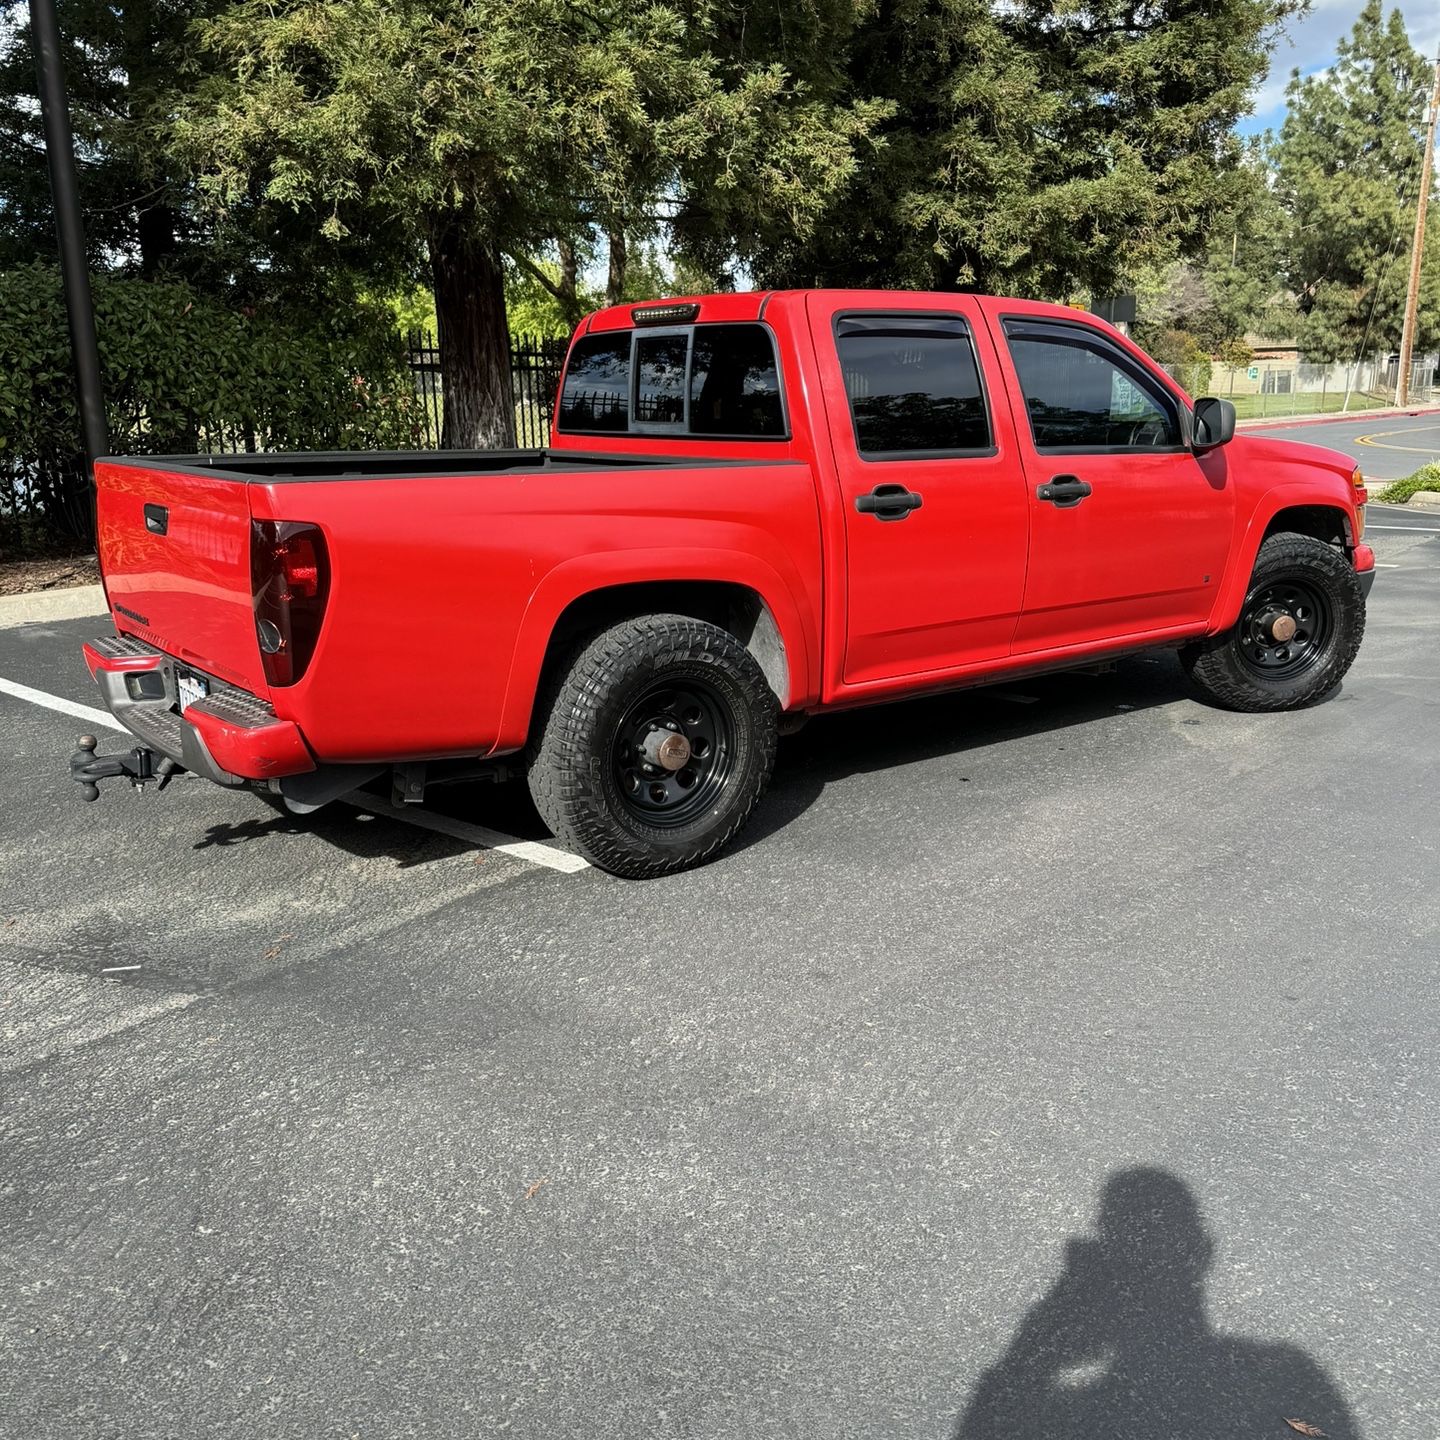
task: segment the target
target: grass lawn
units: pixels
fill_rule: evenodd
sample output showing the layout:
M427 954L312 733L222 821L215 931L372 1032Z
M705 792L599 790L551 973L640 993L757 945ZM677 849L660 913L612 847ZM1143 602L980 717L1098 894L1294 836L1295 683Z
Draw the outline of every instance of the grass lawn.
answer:
M1262 395L1248 394L1226 395L1222 389L1213 393L1233 401L1238 419L1251 419L1264 417L1285 418L1294 415L1307 415L1340 412L1345 399L1344 390L1325 393L1302 393ZM1373 409L1378 403L1373 397L1358 391L1350 395L1349 410Z

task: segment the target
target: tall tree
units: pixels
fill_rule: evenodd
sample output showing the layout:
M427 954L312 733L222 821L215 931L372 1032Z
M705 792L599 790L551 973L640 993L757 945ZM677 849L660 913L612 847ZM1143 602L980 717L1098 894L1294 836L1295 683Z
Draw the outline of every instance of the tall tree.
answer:
M1277 28L1304 0L1089 0L1063 7L1044 0L995 5L988 0L879 0L843 50L845 75L837 97L888 100L894 114L878 131L884 156L855 175L808 238L758 247L752 264L766 280L979 288L1055 296L1081 289L1113 293L1131 268L1200 252L1214 213L1232 209L1241 147L1230 131L1264 69Z
M1411 44L1398 9L1386 19L1379 0L1367 0L1348 38L1340 41L1336 64L1323 74L1302 78L1296 71L1287 92L1287 112L1274 152L1277 196L1291 219L1282 268L1298 314L1299 339L1305 352L1319 361L1353 360L1362 346L1398 345L1405 284L1405 254L1414 221L1431 67ZM1440 243L1428 246L1422 286L1418 338L1422 348L1440 338Z
M78 176L90 247L97 261L153 277L175 260L177 251L202 238L189 223L187 178L165 152L152 127L173 90L190 19L215 5L184 0L131 0L123 5L97 0L61 0L57 7L79 161ZM17 0L0 0L0 255L0 266L21 264L54 251L54 227L36 88L35 63L28 19Z
M217 206L255 199L292 208L337 242L365 227L399 227L427 252L436 295L448 446L509 444L513 434L503 288L504 256L532 256L553 239L626 222L628 202L683 190L708 155L740 155L759 133L792 137L797 150L771 174L736 176L756 212L784 209L783 188L822 192L851 161L849 136L865 116L820 114L779 70L721 66L707 44L707 9L688 14L670 4L600 0L593 6L546 0L242 0L197 27L197 37L219 74L203 79L175 122L175 150L198 167Z

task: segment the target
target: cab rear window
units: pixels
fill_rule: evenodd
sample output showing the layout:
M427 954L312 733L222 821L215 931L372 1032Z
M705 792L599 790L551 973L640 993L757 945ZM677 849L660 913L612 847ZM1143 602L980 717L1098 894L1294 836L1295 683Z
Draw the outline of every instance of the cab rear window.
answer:
M761 324L716 324L654 330L640 329L583 337L572 347L560 399L558 429L571 434L660 433L747 439L785 438L786 429L779 371L771 332Z

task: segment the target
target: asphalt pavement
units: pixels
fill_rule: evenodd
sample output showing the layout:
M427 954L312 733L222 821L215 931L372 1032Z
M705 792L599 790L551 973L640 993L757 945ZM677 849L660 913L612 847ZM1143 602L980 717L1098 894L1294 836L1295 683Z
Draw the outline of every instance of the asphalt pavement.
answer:
M1440 461L1440 413L1432 410L1413 414L1401 411L1392 416L1371 416L1360 420L1304 421L1265 427L1245 427L1240 433L1269 435L1338 450L1354 458L1368 478L1378 481L1389 481L1406 477L1425 464Z
M1440 1434L1440 1065L1436 1057L1440 842L1440 520L1377 507L1370 514L1381 570L1361 657L1340 691L1314 710L1268 718L1227 714L1188 700L1172 657L827 719L784 741L775 783L742 847L696 873L642 884L554 869L465 840L469 822L544 840L518 789L453 791L441 804L455 835L341 807L305 825L197 781L84 806L64 767L82 719L0 692L0 1029L0 1434L19 1437L838 1436L963 1440L1033 1437L1293 1437L1292 1418L1343 1438ZM82 706L95 701L77 647L103 620L0 631L0 678Z

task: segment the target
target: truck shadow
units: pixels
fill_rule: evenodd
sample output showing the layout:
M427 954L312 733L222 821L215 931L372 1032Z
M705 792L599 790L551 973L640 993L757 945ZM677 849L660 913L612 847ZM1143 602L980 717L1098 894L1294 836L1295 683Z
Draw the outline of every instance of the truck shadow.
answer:
M786 827L818 801L828 785L854 775L898 769L932 759L1060 732L1105 718L1136 714L1186 698L1188 693L1176 656L1167 651L1121 661L1115 670L1098 674L1076 670L818 717L796 735L782 740L770 791L728 853L736 855ZM401 868L474 852L472 845L380 816L367 816L340 802L304 819L275 813L255 798L255 817L211 825L195 849L224 848L306 832L361 858L392 857ZM548 840L550 834L535 811L523 780L500 784L472 783L432 787L425 808L522 839ZM1180 724L1200 726L1224 715L1197 702ZM367 788L385 796L388 782L382 780ZM1325 703L1341 694L1338 686Z
M811 807L829 784L855 775L883 771L1086 725L1099 719L1134 714L1185 699L1189 695L1177 658L1169 651L1122 660L1113 672L1065 672L819 717L793 737L782 740L771 790L731 852L756 844L785 827ZM1196 702L1194 715L1181 723L1202 724L1217 713Z
M310 836L360 859L392 859L400 869L478 853L476 847L466 841L414 827L382 815L370 815L340 801L310 816L299 817L275 812L254 796L255 816L209 825L203 837L192 845L195 850L220 849L263 842L275 842L289 836Z
M1067 1241L1064 1270L1045 1295L1027 1312L1002 1357L982 1375L951 1434L951 1440L1142 1440L1308 1434L1356 1440L1360 1432L1339 1389L1320 1365L1299 1347L1222 1333L1209 1324L1203 1284L1217 1252L1192 1192L1179 1178L1162 1168L1138 1167L1114 1172L1104 1186L1093 1234Z

